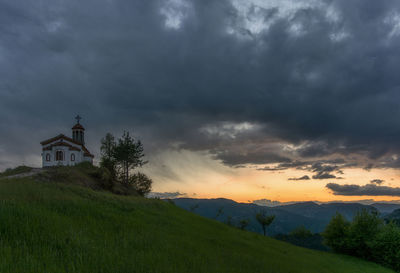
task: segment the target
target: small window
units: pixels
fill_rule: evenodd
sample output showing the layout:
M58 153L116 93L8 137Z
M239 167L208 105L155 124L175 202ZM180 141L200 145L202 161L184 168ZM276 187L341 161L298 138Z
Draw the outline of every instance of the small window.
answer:
M75 161L75 154L71 154L71 161Z
M51 157L50 158L50 154L46 154L46 161L50 161Z
M61 151L56 151L56 161L63 161L63 152Z

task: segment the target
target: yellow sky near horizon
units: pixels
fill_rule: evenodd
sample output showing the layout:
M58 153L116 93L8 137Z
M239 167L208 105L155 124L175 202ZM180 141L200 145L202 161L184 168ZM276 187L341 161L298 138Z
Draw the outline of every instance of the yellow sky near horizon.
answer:
M154 162L145 168L145 172L152 176L155 182L153 186L153 192L180 192L191 198L226 198L241 202L252 202L253 200L266 199L283 202L296 201L317 201L326 202L338 200L345 201L352 201L370 199L377 201L385 201L400 200L400 197L384 196L345 196L335 195L325 187L328 183L364 185L369 184L372 179L384 179L383 186L400 187L400 170L392 169L373 169L369 171L359 168L346 168L341 170L345 173L340 175L343 179L304 180L294 181L287 179L307 175L311 178L314 173L309 171L292 169L280 171L259 171L256 166L247 166L243 168L232 168L221 163L208 154L182 150L180 151L166 151L151 160Z

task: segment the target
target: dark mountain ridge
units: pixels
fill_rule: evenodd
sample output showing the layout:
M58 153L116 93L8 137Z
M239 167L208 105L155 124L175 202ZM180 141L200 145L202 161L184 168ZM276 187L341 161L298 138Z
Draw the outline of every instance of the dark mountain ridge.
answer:
M350 221L357 212L364 209L378 211L372 206L355 203L340 203L318 204L314 202L303 202L287 205L272 207L261 206L250 203L238 203L232 200L222 198L214 199L203 199L179 198L174 200L175 204L180 207L193 212L199 215L234 225L238 224L240 220L249 219L248 230L260 233L263 231L255 218L256 214L262 212L268 215L275 215L276 217L274 221L268 229L268 234L272 236L279 234L286 234L301 226L303 226L314 233L318 233L322 232L331 219L338 211Z

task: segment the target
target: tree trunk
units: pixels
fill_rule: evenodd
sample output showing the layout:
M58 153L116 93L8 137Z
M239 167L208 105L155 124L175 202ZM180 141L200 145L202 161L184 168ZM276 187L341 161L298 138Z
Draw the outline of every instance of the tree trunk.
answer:
M128 163L125 163L125 182L127 186L129 182L129 172Z

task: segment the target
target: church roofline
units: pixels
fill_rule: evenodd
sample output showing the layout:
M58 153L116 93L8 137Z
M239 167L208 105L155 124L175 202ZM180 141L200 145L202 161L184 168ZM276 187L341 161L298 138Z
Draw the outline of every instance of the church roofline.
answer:
M50 150L53 148L51 147L60 146L69 147L69 150L81 151L83 149L80 149L65 142L59 141L61 142L57 142L47 147L43 148L43 150Z
M79 145L82 149L84 153L84 156L90 157L94 158L94 155L90 153L88 149L82 144L73 140L72 138L68 137L63 134L61 134L57 136L46 140L39 143L43 146L51 143L56 141L60 139L64 139L74 144ZM67 146L71 148L69 149L77 148L73 146L66 143L60 142L54 143L56 144L51 145L51 147L56 146ZM44 148L45 149L48 147Z
M84 132L85 128L80 124L79 123L75 124L72 128L72 130L83 130Z
M45 140L39 143L42 145L44 145L49 144L59 139L64 139L70 142L78 145L82 145L82 144L76 141L71 138L64 135L64 134L60 134L55 137Z

